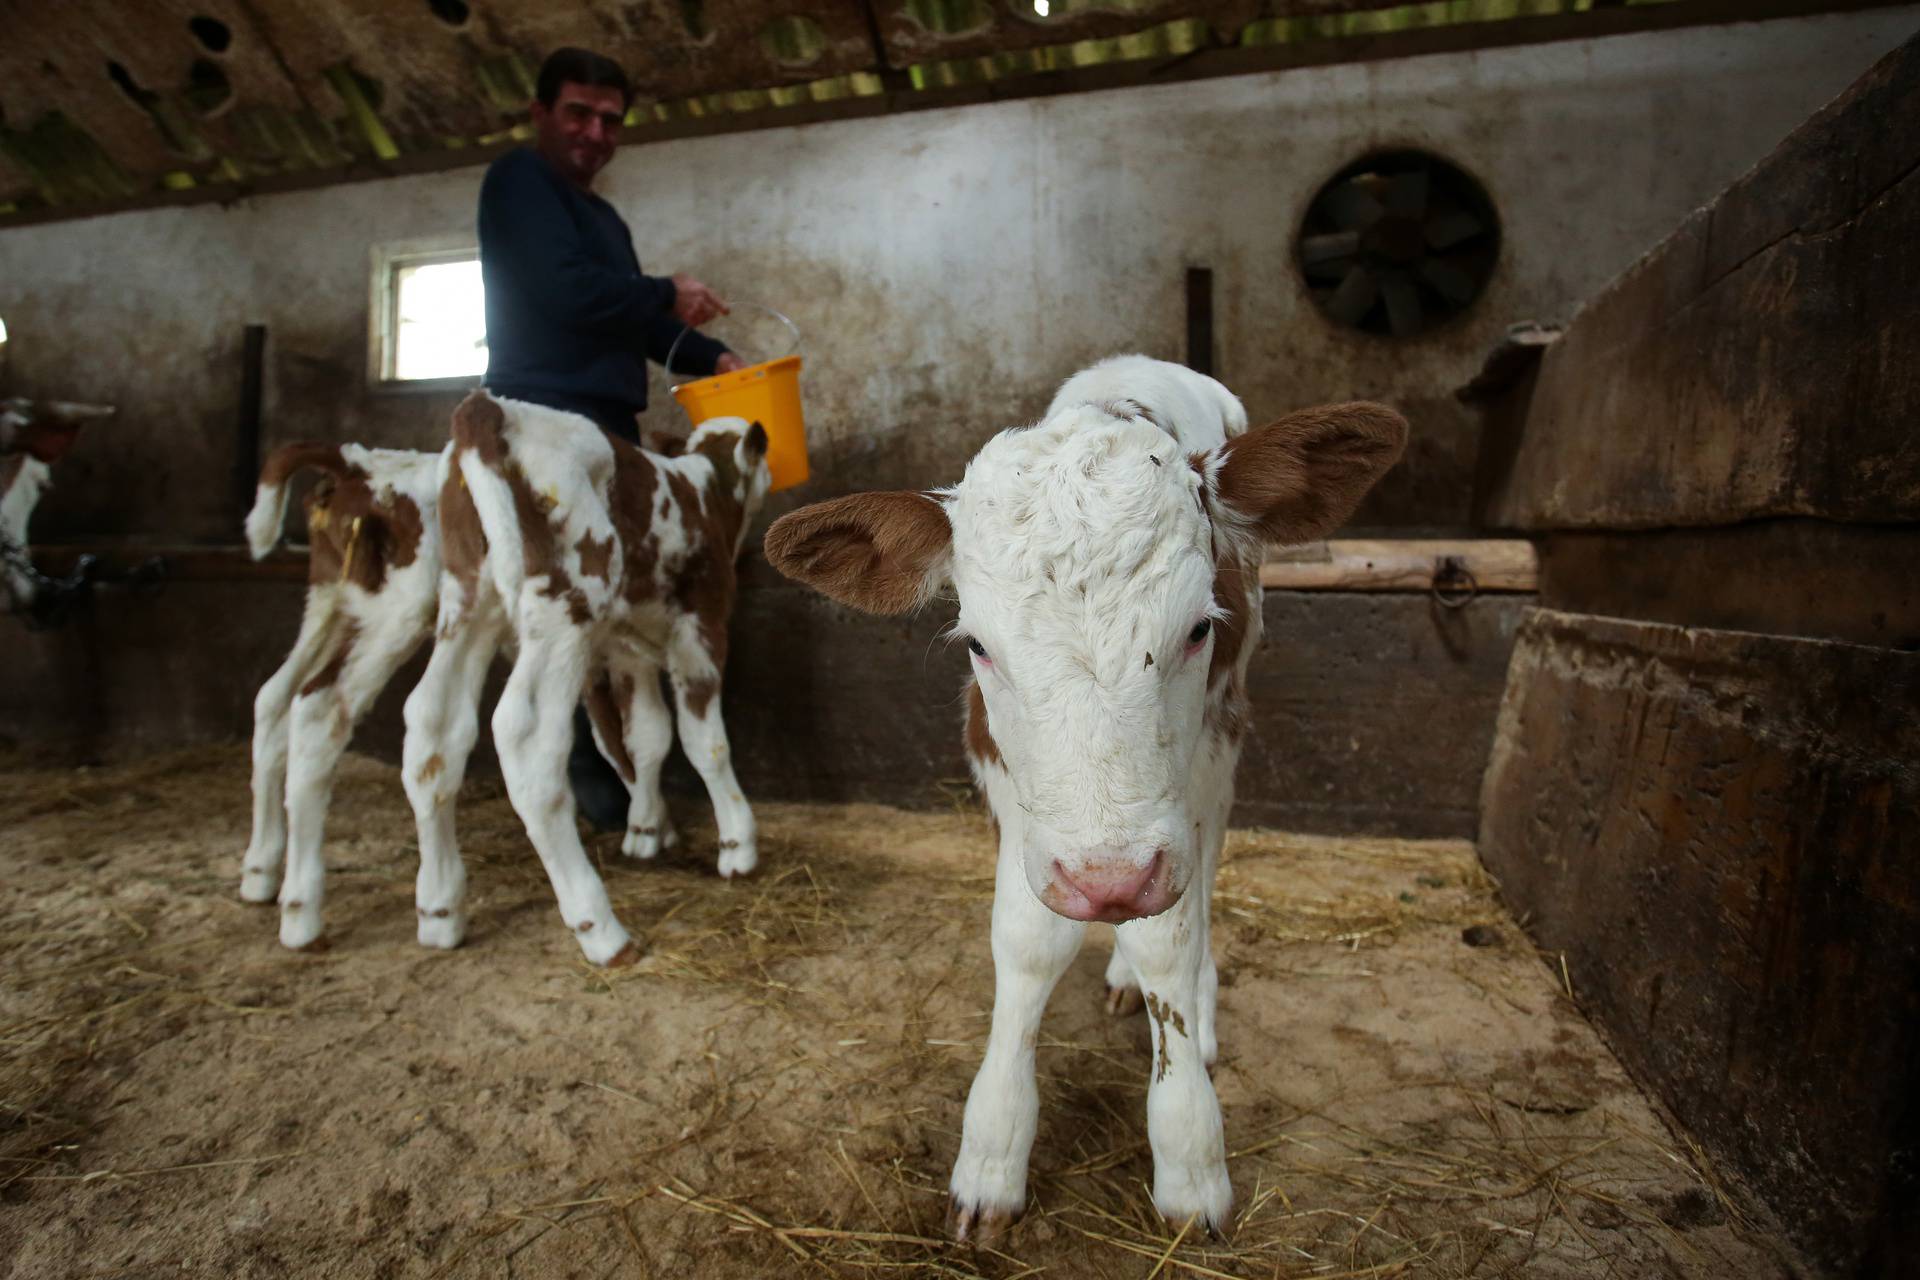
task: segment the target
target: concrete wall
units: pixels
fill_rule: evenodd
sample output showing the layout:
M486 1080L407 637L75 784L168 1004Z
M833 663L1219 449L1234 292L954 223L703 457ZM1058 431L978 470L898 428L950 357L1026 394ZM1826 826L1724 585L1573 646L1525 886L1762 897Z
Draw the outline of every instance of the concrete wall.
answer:
M1509 321L1565 315L1916 26L1917 8L1220 79L658 144L621 153L605 181L652 270L684 269L791 311L808 335L806 390L819 479L796 496L951 479L987 433L1035 414L1065 373L1117 348L1182 355L1186 267L1214 270L1218 369L1257 415L1362 393L1398 402L1416 424L1410 456L1361 513L1359 524L1432 527L1464 524L1478 428L1449 395ZM42 539L105 534L234 541L239 513L231 481L244 324L268 326L267 441L330 435L393 445L437 443L454 397L368 393L364 379L371 247L470 229L478 168L192 209L152 211L0 231L0 315L9 325L12 390L119 402L113 449L100 437L74 453L37 526ZM1293 233L1318 184L1371 147L1430 147L1481 178L1506 222L1503 256L1486 297L1456 325L1406 343L1336 329L1315 311L1292 266Z

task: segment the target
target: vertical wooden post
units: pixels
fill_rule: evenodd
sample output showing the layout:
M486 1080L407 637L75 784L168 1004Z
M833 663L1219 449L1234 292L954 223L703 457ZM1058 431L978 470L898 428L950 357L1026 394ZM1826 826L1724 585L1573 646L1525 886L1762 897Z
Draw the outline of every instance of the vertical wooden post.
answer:
M1213 305L1212 274L1210 268L1196 267L1186 271L1187 336L1185 365L1194 370L1211 376L1214 372Z
M258 324L245 326L243 336L242 375L235 458L234 489L242 519L251 508L261 466L261 437L266 327Z

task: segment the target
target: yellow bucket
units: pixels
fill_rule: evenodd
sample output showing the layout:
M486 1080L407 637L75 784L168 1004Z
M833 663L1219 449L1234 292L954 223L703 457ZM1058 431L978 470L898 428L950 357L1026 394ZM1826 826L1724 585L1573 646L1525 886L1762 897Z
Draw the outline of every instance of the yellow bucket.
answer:
M671 387L672 394L695 426L715 417L737 416L763 425L769 440L767 459L772 478L771 490L778 491L803 483L810 475L798 380L802 357L792 355Z

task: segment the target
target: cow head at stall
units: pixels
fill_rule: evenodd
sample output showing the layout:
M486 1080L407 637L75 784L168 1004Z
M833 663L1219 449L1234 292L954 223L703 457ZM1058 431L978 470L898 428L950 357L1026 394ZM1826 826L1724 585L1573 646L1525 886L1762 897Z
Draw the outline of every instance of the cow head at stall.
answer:
M0 402L0 582L4 582L7 612L22 614L31 625L47 625L57 620L63 604L85 583L90 561L85 557L65 579L49 579L35 568L29 554L28 523L43 493L51 487L51 468L68 453L85 423L113 415L114 407L70 402L10 398Z

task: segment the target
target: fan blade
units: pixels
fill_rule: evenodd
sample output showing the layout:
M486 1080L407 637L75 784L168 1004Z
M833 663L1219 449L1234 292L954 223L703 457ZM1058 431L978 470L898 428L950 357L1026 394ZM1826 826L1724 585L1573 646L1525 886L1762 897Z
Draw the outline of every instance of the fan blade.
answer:
M1419 275L1446 299L1458 306L1464 306L1472 300L1477 290L1473 276L1459 267L1439 259L1429 259L1420 266Z
M1309 280L1325 286L1337 285L1359 262L1357 255L1347 255L1340 257L1327 259L1319 262L1303 263L1301 268L1303 273Z
M1400 173L1390 179L1385 196L1385 204L1388 211L1400 217L1419 218L1425 215L1429 188L1429 170L1423 166Z
M1359 231L1342 231L1301 237L1300 246L1302 262L1310 265L1341 257L1351 257L1358 252L1361 237Z
M1318 202L1337 227L1346 230L1362 230L1373 225L1385 213L1382 204L1353 179L1328 191Z
M1325 304L1326 314L1343 323L1355 326L1374 303L1378 294L1377 282L1372 272L1366 266L1354 266Z
M1405 272L1395 271L1382 274L1379 281L1379 291L1386 305L1390 327L1396 336L1409 336L1419 331L1424 325L1423 311L1415 285Z
M1482 233L1485 228L1477 216L1464 210L1456 210L1436 217L1428 223L1424 232L1429 247L1437 250L1449 248Z

